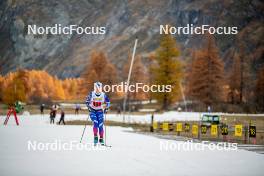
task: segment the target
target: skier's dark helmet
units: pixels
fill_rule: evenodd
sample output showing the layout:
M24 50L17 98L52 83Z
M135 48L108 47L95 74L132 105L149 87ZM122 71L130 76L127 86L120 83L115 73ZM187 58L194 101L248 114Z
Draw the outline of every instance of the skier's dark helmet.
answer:
M101 82L95 82L94 85L94 91L96 95L100 95L102 91L102 87L103 87Z

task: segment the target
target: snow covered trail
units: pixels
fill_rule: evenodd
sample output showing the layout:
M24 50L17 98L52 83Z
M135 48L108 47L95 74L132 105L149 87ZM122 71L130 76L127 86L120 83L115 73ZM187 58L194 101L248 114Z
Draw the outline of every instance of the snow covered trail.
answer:
M75 147L73 150L35 151L28 151L28 141L35 141L45 143L51 143L58 140L65 144L71 141L79 141L84 126L67 126L49 125L47 117L45 118L38 116L29 116L20 118L20 126L15 126L13 117L7 127L2 125L3 119L3 115L0 119L1 124L0 129L0 175L6 176L21 175L25 176L36 175L82 175L101 175L114 176L118 175L122 176L147 175L222 175L263 175L264 155L242 150L232 151L222 151L205 149L204 151L183 151L173 150L165 151L160 150L160 142L168 142L168 140L140 134L133 133L131 128L111 127L107 127L107 143L113 146L112 148L99 147L99 150L77 150ZM88 143L92 142L92 131L91 126L88 126L84 137L84 143ZM184 143L176 140L174 143Z

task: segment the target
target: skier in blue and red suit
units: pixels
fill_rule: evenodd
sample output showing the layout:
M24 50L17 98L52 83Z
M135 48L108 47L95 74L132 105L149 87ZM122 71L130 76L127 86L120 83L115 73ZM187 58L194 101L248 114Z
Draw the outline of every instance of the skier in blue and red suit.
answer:
M87 98L86 99L86 104L90 113L90 117L93 122L94 143L95 144L99 143L98 142L98 128L99 130L99 137L100 137L99 141L103 146L104 144L104 127L103 129L104 123L104 114L107 113L108 110L110 106L110 102L108 97L107 96L103 91L102 93L102 83L98 82L95 82L94 85L94 90L88 94Z

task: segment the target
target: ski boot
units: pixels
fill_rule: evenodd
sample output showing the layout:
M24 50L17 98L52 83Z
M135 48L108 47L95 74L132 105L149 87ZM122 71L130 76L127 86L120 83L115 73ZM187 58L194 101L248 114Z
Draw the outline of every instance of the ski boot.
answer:
M101 145L105 145L104 140L105 139L101 138L100 137L99 142Z
M94 146L96 146L98 142L98 136L94 136Z

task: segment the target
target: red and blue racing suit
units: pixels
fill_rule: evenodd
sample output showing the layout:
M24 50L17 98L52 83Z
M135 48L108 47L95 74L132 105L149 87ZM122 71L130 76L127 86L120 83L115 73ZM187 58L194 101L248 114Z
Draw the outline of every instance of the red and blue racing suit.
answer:
M103 127L104 123L104 110L109 108L110 107L110 103L109 99L106 94L102 92L98 95L93 91L89 93L86 99L86 104L90 112L90 117L93 122L93 128L94 136L97 136L98 130L99 128L99 134L100 138L103 138L104 135L104 131Z

